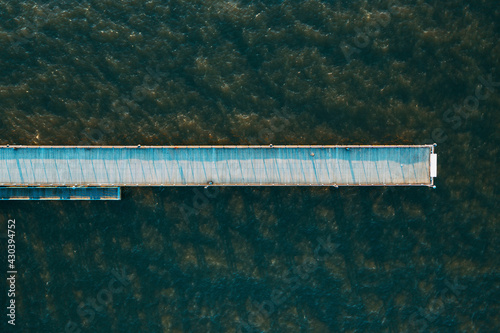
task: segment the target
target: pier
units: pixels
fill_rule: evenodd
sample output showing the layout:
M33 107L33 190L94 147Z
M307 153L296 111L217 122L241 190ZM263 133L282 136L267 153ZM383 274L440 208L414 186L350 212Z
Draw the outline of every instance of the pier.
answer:
M119 192L107 193L96 192L96 188L112 188L142 186L423 186L433 186L437 171L437 157L434 153L434 145L360 146L356 145L342 146L200 146L9 146L0 146L0 194L4 200L20 197L45 198L44 192L34 192L34 188L62 188L56 196L62 200L72 196L63 194L65 188L80 189L74 198L119 199ZM16 188L15 192L9 192L7 188Z
M121 200L121 187L0 187L0 200Z

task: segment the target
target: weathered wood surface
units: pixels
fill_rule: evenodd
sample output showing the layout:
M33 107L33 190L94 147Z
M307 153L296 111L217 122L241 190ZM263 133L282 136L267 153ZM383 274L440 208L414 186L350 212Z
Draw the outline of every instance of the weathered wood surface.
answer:
M420 146L218 146L153 146L149 147L101 146L78 147L74 146L0 146L0 186L167 186L206 185L211 182L215 185L369 185L432 185L433 181L430 175L430 155L433 151L433 145Z
M67 187L0 187L0 200L121 200L120 187L81 187L77 188Z

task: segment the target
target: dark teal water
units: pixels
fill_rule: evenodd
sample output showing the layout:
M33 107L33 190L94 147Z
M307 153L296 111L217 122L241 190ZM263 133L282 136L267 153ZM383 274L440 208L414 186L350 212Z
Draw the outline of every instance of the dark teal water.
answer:
M130 1L0 1L0 144L276 144L385 144L438 143L439 167L435 188L222 188L217 192L189 188L125 189L121 202L0 202L0 234L6 235L8 219L16 219L16 327L8 326L5 306L2 313L1 332L252 332L499 332L500 267L498 187L500 80L499 65L500 9L497 1L271 1ZM7 272L7 239L2 240L2 269Z

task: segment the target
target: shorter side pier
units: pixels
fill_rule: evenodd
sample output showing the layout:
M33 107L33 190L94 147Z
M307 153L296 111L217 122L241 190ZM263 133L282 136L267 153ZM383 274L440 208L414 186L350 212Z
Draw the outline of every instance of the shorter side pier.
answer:
M121 191L120 187L41 187L0 187L0 200L121 200Z

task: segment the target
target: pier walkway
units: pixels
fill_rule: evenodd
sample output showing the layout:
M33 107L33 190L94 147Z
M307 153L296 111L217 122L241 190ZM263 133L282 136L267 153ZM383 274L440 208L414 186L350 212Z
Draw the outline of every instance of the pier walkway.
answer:
M134 186L349 186L381 186L398 185L433 186L433 178L437 176L434 145L362 146L157 146L0 146L0 187L111 187Z

